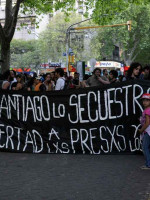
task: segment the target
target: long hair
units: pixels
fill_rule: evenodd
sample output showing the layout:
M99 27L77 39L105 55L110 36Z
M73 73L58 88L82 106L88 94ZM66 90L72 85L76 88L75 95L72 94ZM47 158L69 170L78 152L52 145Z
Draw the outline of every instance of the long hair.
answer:
M134 69L136 69L139 65L141 68L141 69L140 69L138 77L139 77L142 71L142 64L141 66L141 64L137 62L133 62L133 64L132 62L127 72L127 77L131 77Z

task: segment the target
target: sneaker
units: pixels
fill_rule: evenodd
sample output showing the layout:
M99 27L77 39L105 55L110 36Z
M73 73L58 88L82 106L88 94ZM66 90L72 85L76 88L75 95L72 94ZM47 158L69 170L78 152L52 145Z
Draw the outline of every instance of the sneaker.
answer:
M141 169L146 170L150 170L150 167L146 166L142 166Z

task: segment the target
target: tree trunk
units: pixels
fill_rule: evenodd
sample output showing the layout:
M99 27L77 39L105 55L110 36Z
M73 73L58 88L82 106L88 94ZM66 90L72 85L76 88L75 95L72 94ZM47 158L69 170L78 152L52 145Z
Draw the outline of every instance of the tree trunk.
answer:
M25 0L17 0L13 8L13 1L11 0L6 0L5 11L5 23L3 27L0 21L0 35L1 53L1 58L4 62L1 65L1 73L2 73L9 69L10 65L10 44L12 39L14 35L15 30L17 23L17 19L20 6L20 4Z
M10 68L10 42L3 41L1 44L1 58L3 61L3 63L1 65L1 73L3 73Z

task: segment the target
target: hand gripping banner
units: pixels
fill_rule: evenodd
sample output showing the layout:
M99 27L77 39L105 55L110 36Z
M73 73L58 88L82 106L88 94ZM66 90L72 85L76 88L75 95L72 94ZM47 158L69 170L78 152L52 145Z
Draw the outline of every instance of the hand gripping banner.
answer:
M50 153L75 154L79 153L84 154L101 154L134 153L141 150L141 143L137 131L140 126L139 118L143 110L140 97L144 93L150 93L150 81L146 81L136 80L138 81L133 81L118 83L102 87L104 88L97 87L82 89L70 89L66 91L56 91L40 93L41 92L30 92L24 91L18 92L1 90L0 97L0 151L39 153Z

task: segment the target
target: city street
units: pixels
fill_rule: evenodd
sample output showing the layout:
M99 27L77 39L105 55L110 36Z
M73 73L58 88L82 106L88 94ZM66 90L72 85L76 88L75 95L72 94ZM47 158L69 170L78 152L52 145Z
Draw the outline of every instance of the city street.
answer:
M0 155L1 159L0 166L0 200L150 200L150 170L141 170L140 168L144 163L144 159L143 155L77 155L42 154L37 155L35 154L9 153L1 152Z

